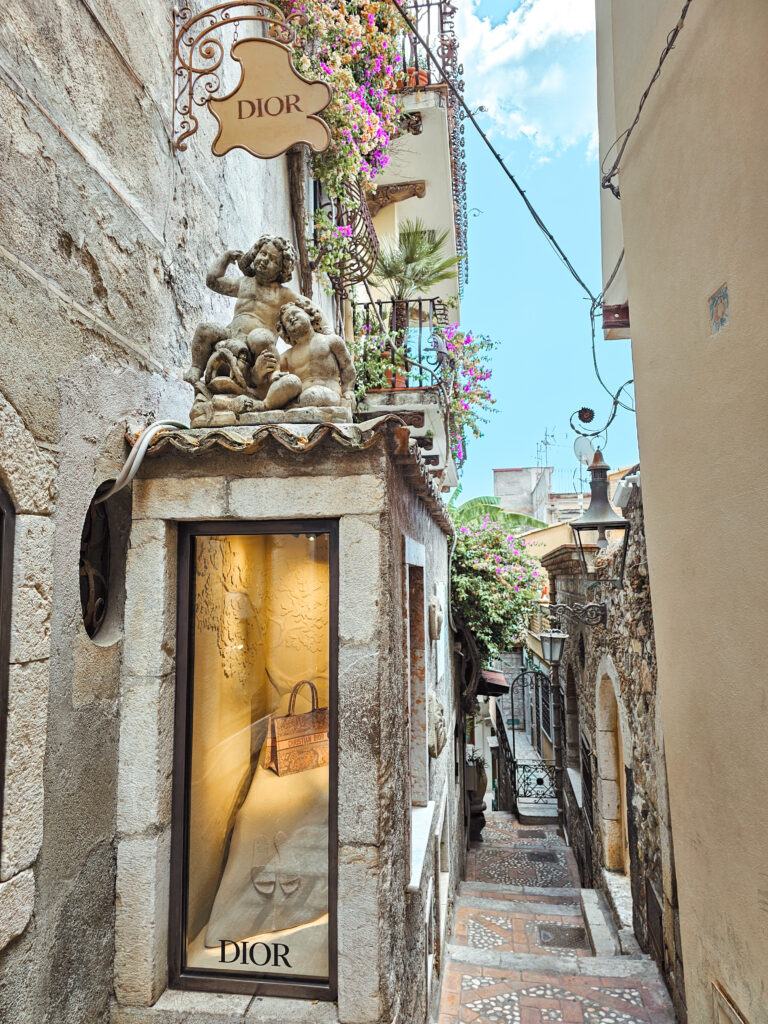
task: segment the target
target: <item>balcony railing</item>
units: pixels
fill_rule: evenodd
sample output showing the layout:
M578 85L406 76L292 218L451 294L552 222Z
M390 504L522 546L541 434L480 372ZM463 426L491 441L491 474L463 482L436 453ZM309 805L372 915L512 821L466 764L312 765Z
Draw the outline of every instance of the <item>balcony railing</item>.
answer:
M341 277L337 285L337 290L365 280L371 275L375 267L379 250L379 244L361 184L355 180L351 180L347 183L344 200L336 200L329 197L320 182L314 181L314 209L323 211L329 218L331 223L346 235L349 257L341 269Z
M446 0L411 0L405 6L406 11L426 46L422 44L413 32L405 28L400 38L399 45L404 77L401 91L406 92L437 86L444 86L447 80L463 95L463 67L458 60L458 43L453 22L458 8ZM446 101L451 159L452 185L457 254L464 256L459 268L460 285L465 283L468 275L467 252L467 223L466 168L464 130L464 111L453 91L446 89Z
M457 71L457 46L453 23L456 11L453 5L442 0L413 0L404 7L425 43L426 48L410 30L406 29L400 37L399 46L402 66L406 79L404 90L439 84L445 80L437 63L442 64L449 73ZM436 62L430 54L437 56Z
M382 361L389 364L387 386L391 388L428 387L438 384L444 379L443 366L445 354L441 347L437 329L448 325L448 309L440 298L431 299L385 300L352 304L356 341L362 348L363 360L367 358L370 346L377 345L382 352ZM391 344L381 348L382 336L391 339Z

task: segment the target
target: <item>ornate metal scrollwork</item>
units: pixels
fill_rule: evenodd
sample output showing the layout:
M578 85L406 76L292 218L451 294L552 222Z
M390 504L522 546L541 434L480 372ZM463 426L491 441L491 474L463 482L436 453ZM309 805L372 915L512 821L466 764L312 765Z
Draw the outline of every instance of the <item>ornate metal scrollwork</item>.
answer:
M99 631L106 617L109 591L110 565L110 535L109 524L105 503L96 504L95 500L90 503L81 537L79 568L81 605L84 625L89 637L93 638ZM108 487L114 482L110 481Z
M233 38L229 48L236 40L240 24L259 23L266 36L289 45L295 37L294 25L306 23L306 17L298 13L287 18L277 6L267 0L229 0L194 15L187 5L174 10L174 85L173 130L174 148L182 151L186 149L186 140L197 131L199 122L194 108L205 106L211 98L216 97L221 85L219 70L225 57L225 43L215 34L226 28L233 28Z
M556 622L562 614L567 618L573 618L586 625L592 626L605 624L607 619L607 609L605 603L574 603L573 605L563 604L550 604L545 613Z

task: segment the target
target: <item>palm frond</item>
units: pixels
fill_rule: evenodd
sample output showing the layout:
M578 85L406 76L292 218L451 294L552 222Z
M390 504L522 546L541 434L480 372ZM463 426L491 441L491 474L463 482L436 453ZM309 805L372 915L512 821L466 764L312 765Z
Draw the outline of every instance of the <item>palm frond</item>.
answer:
M546 528L549 524L522 513L514 513L503 510L500 506L500 498L493 496L482 496L470 499L460 505L449 508L454 523L459 526L479 522L485 517L491 521L500 523L510 529L533 529Z
M396 243L381 247L376 268L370 279L375 286L384 288L396 300L405 300L453 277L455 269L462 257L458 256L445 256L444 247L450 233L446 230L431 235L421 219L407 221L401 226Z

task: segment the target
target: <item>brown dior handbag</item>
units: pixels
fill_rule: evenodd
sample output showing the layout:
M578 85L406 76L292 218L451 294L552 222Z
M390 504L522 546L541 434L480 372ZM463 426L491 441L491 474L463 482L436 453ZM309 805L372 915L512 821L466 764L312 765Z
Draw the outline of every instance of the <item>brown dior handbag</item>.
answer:
M312 681L305 680L296 684L292 689L287 716L270 718L266 746L265 766L272 769L278 776L285 776L329 764L329 708L319 708L318 690ZM312 711L300 714L294 713L297 694L305 685L310 687L312 698Z

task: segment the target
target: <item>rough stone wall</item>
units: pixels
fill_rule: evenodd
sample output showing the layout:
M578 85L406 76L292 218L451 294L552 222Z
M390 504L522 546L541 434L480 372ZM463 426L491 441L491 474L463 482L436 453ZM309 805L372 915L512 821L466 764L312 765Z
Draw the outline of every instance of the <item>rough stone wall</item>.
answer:
M578 729L590 743L593 781L593 832L583 813L584 793L566 775L565 798L567 828L585 885L603 886L608 851L615 837L608 832L618 785L602 778L598 752L609 744L599 712L601 684L612 689L616 697L624 760L632 901L632 926L642 949L649 950L646 896L646 880L655 888L664 910L664 971L679 1009L685 1008L671 826L668 804L663 737L656 688L657 673L651 592L646 553L642 499L636 487L624 514L631 524L623 588L612 587L607 581L619 576L620 546L613 544L596 559L596 575L585 578L574 547L557 548L542 560L550 575L553 602L568 603L606 602L607 624L586 627L570 617L562 621L569 635L559 672L564 692L570 679L575 685L578 710ZM570 765L580 777L580 768Z
M285 161L258 162L238 151L219 161L210 155L210 126L179 155L171 148L171 6L163 0L28 3L9 0L0 25L0 286L2 290L0 382L0 477L18 512L9 734L0 903L0 1018L19 1024L97 1024L105 1019L112 985L117 759L118 675L122 649L121 615L93 642L81 623L78 568L80 536L86 511L97 484L115 475L125 456L123 425L155 417L185 420L193 392L180 381L192 332L200 319L230 319L232 303L204 289L205 268L212 258L228 247L244 247L266 229L291 236ZM124 535L126 508L113 508L115 533Z
M437 587L444 618L441 641L431 642L427 631L426 690L434 689L445 708L447 741L438 759L429 759L429 801L435 801L439 813L441 800L445 800L450 847L451 881L448 909L448 922L460 876L463 841L461 792L454 773L454 732L459 705L458 682L454 670L447 611L448 551L445 535L438 529L412 491L402 486L397 465L389 466L389 489L395 497L390 509L388 559L390 628L391 686L401 686L392 693L382 716L382 745L388 756L381 761L385 776L382 840L383 885L380 891L382 920L388 921L383 937L382 962L386 969L385 1020L419 1024L435 1012L441 979L441 953L438 941L429 993L426 979L427 935L425 919L429 897L438 900L439 854L431 837L418 892L407 892L410 859L409 826L410 808L402 796L408 791L408 758L406 731L407 696L405 623L402 598L405 589L404 542L405 536L425 546L425 598L427 603Z
M168 453L146 461L134 488L126 618L131 623L120 684L127 699L136 686L161 688L171 672L175 613L173 520L198 517L267 518L286 516L340 516L339 743L339 1003L312 1007L319 1018L351 1024L384 1024L425 1021L427 1008L425 913L430 886L437 895L437 848L431 837L418 891L408 893L410 856L404 642L403 537L423 544L427 581L448 579L446 539L386 453L383 441L366 452L350 452L327 440L308 454L289 452L274 444L248 457L216 451L191 458ZM126 699L121 723L118 804L118 915L113 1024L176 1021L171 1010L204 1009L223 1024L239 1018L233 1006L244 997L205 996L194 992L164 993L170 778L158 741L168 731L173 702L159 702L149 718ZM432 762L430 799L438 801L444 791L451 842L451 892L457 887L462 843L459 793L453 775L453 744L449 741L438 760ZM248 1019L293 1020L307 1012L307 1004L264 997L250 1006ZM443 655L432 644L427 662L431 685L442 663L446 702L455 694L447 623L443 629ZM440 979L437 959L430 988L434 1008ZM143 802L119 798L140 789L148 794ZM148 884L131 882L134 867ZM454 699L450 702L447 725L451 734ZM164 575L170 579L165 594L158 580ZM148 592L155 612L147 615Z

